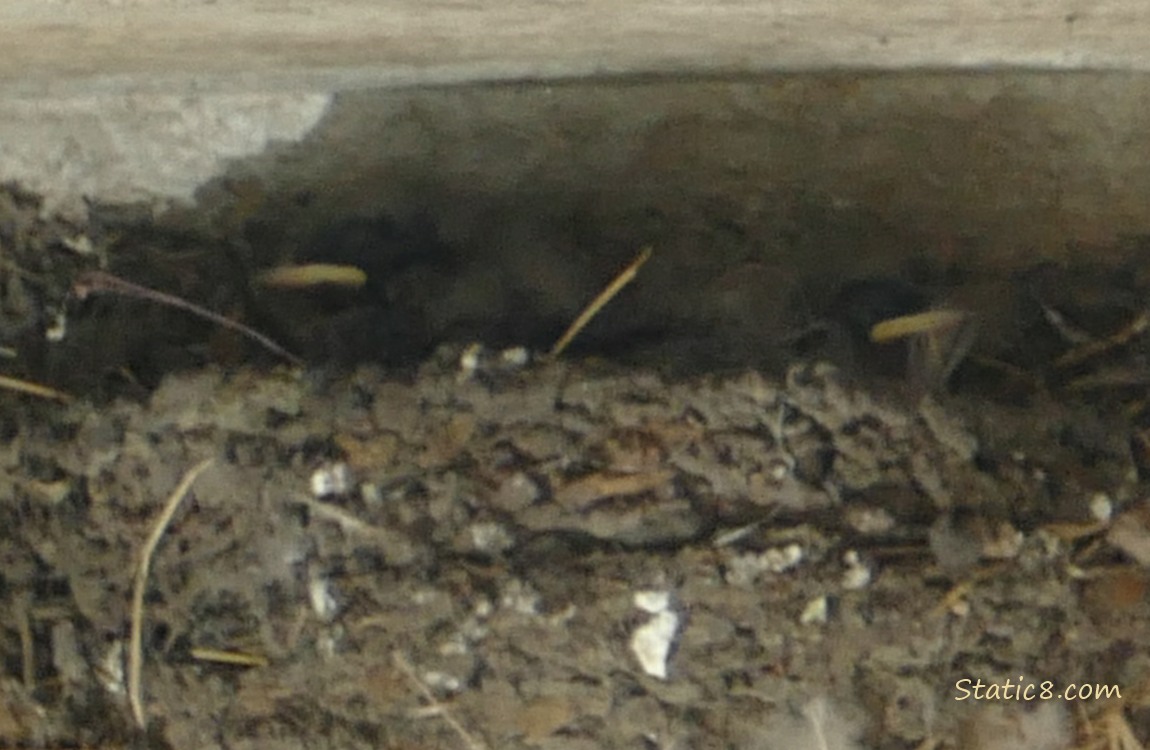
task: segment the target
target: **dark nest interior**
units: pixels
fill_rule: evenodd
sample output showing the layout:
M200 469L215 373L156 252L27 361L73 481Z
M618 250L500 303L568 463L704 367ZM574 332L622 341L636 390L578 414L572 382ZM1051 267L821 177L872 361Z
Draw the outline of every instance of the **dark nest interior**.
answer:
M622 80L355 92L339 95L312 136L235 163L187 205L90 205L85 222L51 216L38 196L13 183L0 189L0 435L0 747L297 748L1139 748L1150 739L1150 503L1150 237L1118 227L1067 228L1052 200L1050 155L1065 135L1049 92L1091 90L1043 76L834 75L737 80ZM648 248L649 258L561 352L552 350L581 311ZM188 489L177 486L199 462L210 461Z

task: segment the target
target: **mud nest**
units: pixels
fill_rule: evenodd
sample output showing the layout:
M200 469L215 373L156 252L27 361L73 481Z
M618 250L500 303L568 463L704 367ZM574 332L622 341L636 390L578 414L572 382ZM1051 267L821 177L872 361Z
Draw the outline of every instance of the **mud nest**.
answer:
M790 353L774 371L676 372L664 362L628 367L585 351L566 359L533 358L527 349L422 342L401 362L334 365L325 358L297 368L236 330L140 299L76 300L76 280L101 267L268 331L283 325L274 310L248 298L224 263L195 262L194 241L167 232L120 235L127 220L81 227L40 216L34 195L2 193L2 328L13 376L70 393L70 401L7 393L0 456L3 620L0 740L10 745L55 747L674 748L1130 748L1150 736L1150 661L1146 637L1150 515L1145 496L1139 279L1117 269L1031 269L1010 281L1021 336L982 339L933 392L906 387L904 350L890 368L850 331L936 302L916 293L889 309L835 318L835 307L868 287L845 285L779 348ZM145 540L182 475L202 459L213 459L183 501L154 555L141 612L132 612L132 590ZM128 709L129 623L140 616L144 728ZM388 305L329 299L313 294L310 314L388 316Z

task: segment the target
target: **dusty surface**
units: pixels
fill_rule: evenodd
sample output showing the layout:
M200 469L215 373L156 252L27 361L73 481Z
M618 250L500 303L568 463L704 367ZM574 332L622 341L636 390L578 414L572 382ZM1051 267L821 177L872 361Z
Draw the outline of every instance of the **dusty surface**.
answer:
M34 196L4 191L0 240L7 255L1 309L11 373L70 390L81 397L64 404L5 394L0 447L0 668L0 740L30 746L221 748L793 748L1130 748L1150 738L1147 637L1150 516L1146 503L1144 277L1136 273L1141 244L1128 247L1129 268L1036 268L1013 284L1015 317L971 350L946 387L926 396L907 385L904 360L836 341L835 330L905 312L889 300L915 296L894 281L844 288L828 305L829 321L794 334L787 365L759 373L731 362L718 374L676 347L676 328L627 356L629 367L583 354L556 362L518 362L514 351L416 343L402 361L289 368L231 334L177 311L119 298L67 299L73 280L97 265L273 329L290 317L252 302L186 238L137 226L129 240L104 241L130 224L75 226L41 217ZM144 541L184 471L210 458L156 552L143 609L143 696L149 728L136 729L124 694L132 583ZM1108 693L1106 699L1066 700L1070 685ZM1033 689L1032 701L1014 700L1006 681ZM376 326L394 308L380 307L359 328Z

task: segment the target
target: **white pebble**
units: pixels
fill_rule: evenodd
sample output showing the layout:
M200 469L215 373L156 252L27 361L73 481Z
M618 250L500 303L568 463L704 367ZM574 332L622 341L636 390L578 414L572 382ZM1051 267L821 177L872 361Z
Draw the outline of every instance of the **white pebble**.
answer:
M486 553L497 553L511 548L514 544L514 539L506 527L501 524L493 522L473 523L469 528L472 545L476 551Z
M64 339L67 331L67 319L64 311L57 311L52 317L48 326L44 329L44 333L46 340L52 343L58 343Z
M483 350L482 344L476 342L469 345L464 349L459 358L459 365L458 380L464 381L470 378L478 370Z
M804 625L817 624L825 624L828 619L828 599L825 595L816 597L806 604L799 618L799 622Z
M320 620L327 622L333 618L338 609L338 605L330 589L329 580L322 576L316 576L309 581L308 590L309 600L313 610Z
M848 550L843 557L843 561L847 568L842 577L842 585L845 590L858 590L864 588L870 583L872 575L871 570L863 563L856 550Z
M506 367L513 368L518 368L526 366L530 361L530 352L525 346L517 346L502 350L499 355L501 363Z
M1102 523L1107 523L1111 520L1113 509L1113 504L1109 497L1104 493L1097 493L1090 499L1090 509L1091 513L1096 520Z
M428 671L423 674L423 681L427 687L433 690L448 693L457 693L463 685L459 678L439 671Z
M353 487L353 480L350 468L344 463L340 462L321 467L313 472L310 478L310 487L312 495L317 498L346 494Z

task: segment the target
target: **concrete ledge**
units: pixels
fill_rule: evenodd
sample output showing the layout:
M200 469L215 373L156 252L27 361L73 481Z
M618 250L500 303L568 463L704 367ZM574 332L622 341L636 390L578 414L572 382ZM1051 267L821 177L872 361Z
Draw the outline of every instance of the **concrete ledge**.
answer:
M223 172L228 160L259 153L272 141L300 139L319 121L331 98L324 94L255 93L235 94L217 93L179 96L150 94L78 96L0 99L0 179L16 179L46 196L46 210L68 214L83 213L85 198L114 203L176 199L189 201L200 184Z
M644 202L658 185L723 185L732 206L754 199L765 184L773 191L800 190L874 210L893 222L955 236L1005 232L1003 242L1022 253L1149 231L1150 184L1145 178L1148 91L1150 8L1138 0L1038 3L1028 0L705 1L701 0L458 0L317 0L313 2L133 0L11 1L0 12L0 179L15 179L47 196L47 209L81 213L86 201L191 201L197 190L233 167L261 178L281 170L243 165L276 144L311 138L303 180L320 179L340 194L385 196L395 168L432 175L446 195L455 177L507 190L506 204L532 179L553 189L594 190L595 170L629 174L628 196ZM496 96L420 94L427 84L525 81L536 85L488 89ZM336 97L370 90L394 92L338 110ZM606 84L563 84L563 96L548 96L548 85L608 73ZM446 174L443 162L483 164L488 173ZM524 152L544 166L529 176L515 172ZM651 80L620 95L615 82ZM885 84L869 72L903 71ZM923 68L951 71L958 78L915 72ZM1109 68L1059 78L1051 72ZM435 151L425 148L430 132L439 133ZM724 77L746 86L708 85ZM366 164L378 164L372 175L355 174ZM632 171L646 159L650 173Z
M1150 69L1150 50L1144 42L1150 25L1150 8L1138 0L1036 3L1029 0L855 0L754 0L715 2L704 0L469 0L429 2L425 0L316 0L312 2L133 0L77 0L55 3L13 0L0 9L0 84L11 94L72 93L105 90L188 93L194 90L317 90L502 79L564 77L620 73L746 72L814 69L1031 67L1042 69Z

